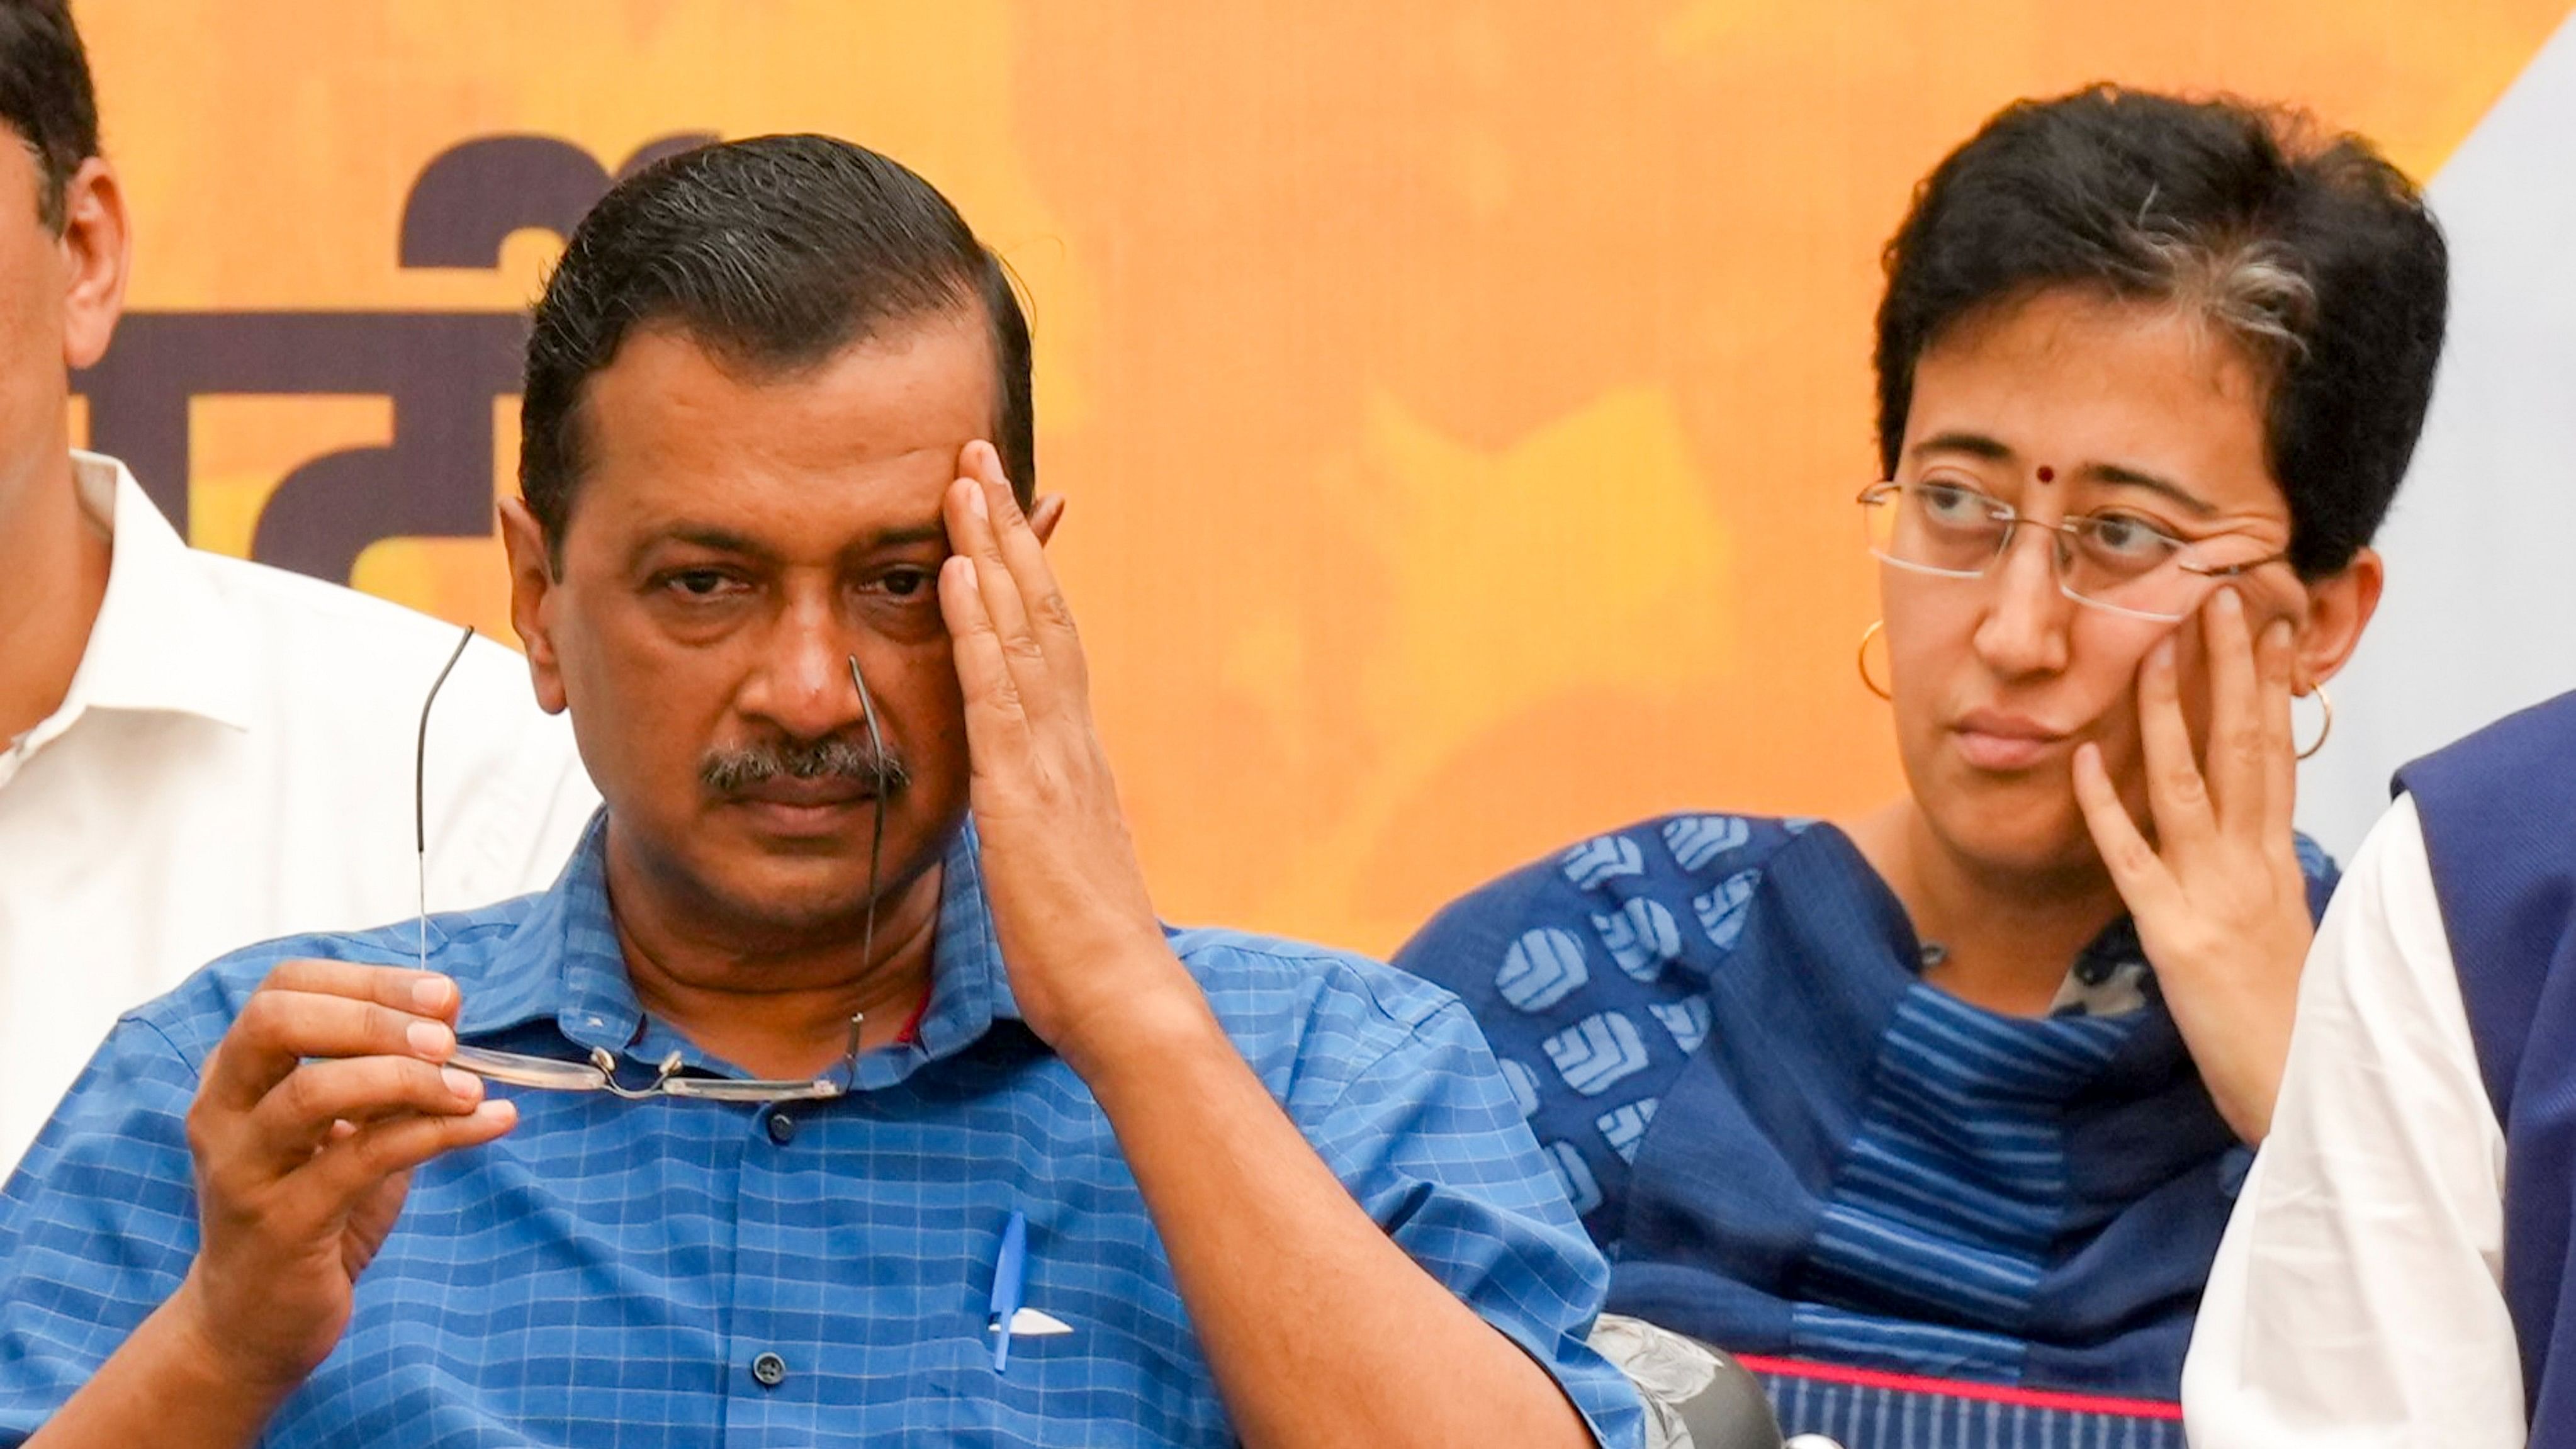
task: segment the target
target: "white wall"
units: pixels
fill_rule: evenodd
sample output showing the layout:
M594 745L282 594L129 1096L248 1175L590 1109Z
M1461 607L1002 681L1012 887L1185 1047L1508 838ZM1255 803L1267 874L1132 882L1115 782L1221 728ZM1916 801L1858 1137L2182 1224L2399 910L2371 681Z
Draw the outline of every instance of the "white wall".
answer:
M2302 771L2299 822L2337 857L2347 857L2388 802L2387 779L2399 765L2506 713L2576 687L2576 19L2561 28L2428 188L2452 249L2451 326L2426 433L2378 546L2389 561L2386 600L2351 665L2330 687L2337 711L2333 739ZM2317 727L2314 711L2302 705L2298 722L2303 741Z

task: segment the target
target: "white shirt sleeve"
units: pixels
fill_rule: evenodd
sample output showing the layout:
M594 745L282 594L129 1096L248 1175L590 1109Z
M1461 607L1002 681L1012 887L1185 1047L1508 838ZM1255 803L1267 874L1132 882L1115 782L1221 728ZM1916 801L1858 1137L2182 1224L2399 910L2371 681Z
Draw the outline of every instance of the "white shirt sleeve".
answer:
M2182 1381L2187 1434L2194 1449L2341 1449L2438 1444L2460 1449L2520 1449L2528 1435L2515 1335L2501 1291L2504 1139L2482 1080L2413 802L2402 797L2362 845L2333 899L2309 956L2275 1125L2247 1181L2212 1271Z

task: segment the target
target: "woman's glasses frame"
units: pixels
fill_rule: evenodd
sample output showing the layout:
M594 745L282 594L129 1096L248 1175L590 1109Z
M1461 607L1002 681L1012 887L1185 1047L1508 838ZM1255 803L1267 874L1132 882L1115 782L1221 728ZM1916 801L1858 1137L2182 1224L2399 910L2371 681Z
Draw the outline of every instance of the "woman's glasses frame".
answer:
M747 1079L682 1074L682 1058L676 1051L663 1059L642 1086L630 1086L620 1079L617 1057L605 1048L592 1048L587 1061L572 1061L458 1045L447 1063L493 1082L533 1089L584 1092L603 1091L628 1101L664 1097L758 1104L838 1098L854 1088L863 1016L852 1015L847 1050L836 1081L829 1076L809 1080ZM854 655L849 658L850 676L858 695L876 777L861 948L862 961L872 957L886 799L891 786L883 737L871 694ZM419 916L417 958L420 969L428 970L427 935L425 785L427 729L436 698L476 633L467 626L424 699L419 722L415 764L415 836Z
M2141 530L2160 539L2173 550L2167 562L2184 574L2214 582L2234 579L2271 564L2287 562L2288 555L2279 551L2239 564L2211 565L2200 561L2194 552L2199 541L2181 538L2132 515L2076 514L2054 524L2037 523L2002 501L1963 485L1932 485L1879 480L1862 489L1856 499L1872 524L1871 554L1886 564L1931 576L1967 579L1985 577L2009 552L2020 528L2043 528L2052 534L2050 553L2053 577L2061 594L2080 604L2124 617L2170 623L2188 617L2199 604L2170 611L2125 605L2081 591L2069 580L2074 550L2112 522ZM1985 507L1987 525L1997 531L1996 544L1983 563L1972 569L1950 568L1896 554L1876 540L1877 519L1930 486L1973 496Z

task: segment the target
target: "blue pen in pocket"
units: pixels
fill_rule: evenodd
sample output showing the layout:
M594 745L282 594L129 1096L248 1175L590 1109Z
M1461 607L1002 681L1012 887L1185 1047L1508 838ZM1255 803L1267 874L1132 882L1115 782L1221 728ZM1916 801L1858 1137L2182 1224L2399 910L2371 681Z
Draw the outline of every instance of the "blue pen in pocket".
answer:
M994 1367L997 1374L1006 1371L1013 1332L1013 1322L1020 1309L1023 1292L1026 1251L1027 1222L1024 1212L1014 1210L1010 1215L997 1256L991 1293L990 1310L995 1331Z

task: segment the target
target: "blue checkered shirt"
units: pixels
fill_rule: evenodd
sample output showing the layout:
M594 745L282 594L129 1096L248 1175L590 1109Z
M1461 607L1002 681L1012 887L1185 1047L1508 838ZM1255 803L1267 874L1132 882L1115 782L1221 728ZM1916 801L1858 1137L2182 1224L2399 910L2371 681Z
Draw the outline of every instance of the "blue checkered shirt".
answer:
M354 1318L338 1347L269 1424L266 1445L1219 1445L1234 1439L1144 1200L1087 1088L1020 1020L997 948L970 830L948 854L930 1000L914 1041L868 1052L850 1097L770 1107L519 1091L520 1124L500 1142L422 1167L396 1229L357 1286ZM1608 1446L1640 1442L1641 1413L1623 1378L1582 1343L1607 1279L1473 1021L1449 995L1364 958L1236 933L1186 929L1169 935L1238 1048L1357 1200L1412 1257L1554 1375ZM408 964L417 938L411 926L289 939L233 954L121 1021L0 1195L0 1445L27 1438L179 1284L199 1239L184 1119L206 1058L268 968L292 956ZM461 1038L478 1045L575 1059L596 1045L649 1064L676 1050L691 1068L738 1076L639 1010L612 930L597 825L550 892L430 921L430 962L463 987ZM996 1372L987 1315L999 1241L1014 1210L1028 1219L1025 1302L1073 1331L1014 1340L1007 1371Z

